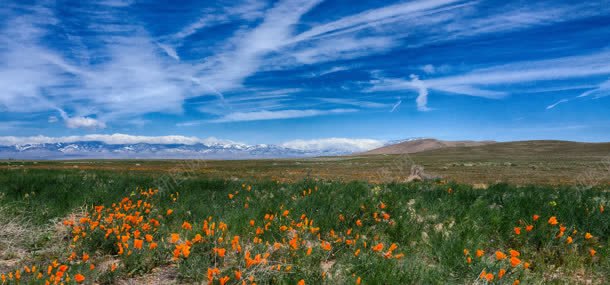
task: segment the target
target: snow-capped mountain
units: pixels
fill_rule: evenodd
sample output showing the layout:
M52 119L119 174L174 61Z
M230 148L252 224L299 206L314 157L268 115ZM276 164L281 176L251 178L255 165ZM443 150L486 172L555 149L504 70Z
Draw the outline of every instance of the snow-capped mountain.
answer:
M0 159L69 159L102 158L170 158L183 159L194 158L227 159L277 158L306 157L349 154L348 152L335 150L320 150L312 151L295 149L276 145L265 144L251 145L236 143L159 144L149 143L121 144L110 144L98 141L77 141L79 142L60 143L21 144L17 145L0 146Z

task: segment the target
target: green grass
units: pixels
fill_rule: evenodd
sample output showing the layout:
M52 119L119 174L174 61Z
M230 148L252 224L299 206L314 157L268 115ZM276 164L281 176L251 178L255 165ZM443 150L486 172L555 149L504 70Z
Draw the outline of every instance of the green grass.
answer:
M215 179L197 175L168 176L161 173L105 171L97 170L0 170L0 205L5 215L1 222L13 217L23 219L23 225L42 233L32 232L32 236L43 235L34 242L22 244L23 251L16 266L51 260L51 253L41 254L41 249L61 245L66 251L54 250L57 258L66 258L70 252L65 236L58 239L46 235L53 231L53 224L71 214L90 211L94 205L110 205L137 193L136 189L158 188L161 192L155 199L155 216L173 208L174 214L162 219L163 226L154 234L167 240L172 232L193 236L201 227L202 221L210 216L229 225L227 237L238 235L246 242L254 236L248 222L252 219L261 224L265 214L274 213L280 215L285 208L290 210L290 218L296 220L302 214L315 221L323 240L329 240L329 230L344 234L351 227L370 245L383 241L386 248L393 242L399 246L396 252L406 254L403 259L387 259L374 252L363 249L361 255L354 257L354 248L333 242L332 256L317 246L311 256L285 251L269 257L293 266L291 273L262 272L255 277L259 284L294 284L302 278L308 284L353 284L359 275L364 284L473 284L483 268L497 272L499 266L489 258L496 251L520 250L523 260L533 263L530 270L514 272L511 280L518 278L525 284L554 283L586 283L603 284L609 282L610 210L600 211L600 205L610 208L610 192L607 185L584 189L571 186L531 186L519 187L506 184L494 184L484 191L465 184L426 182L377 184L308 179L285 183L263 179L256 181ZM112 243L92 239L79 245L100 260L109 256L122 260L121 270L90 275L100 282L112 283L118 280L149 274L153 268L164 268L170 264L177 282L198 282L206 279L206 271L214 262L209 243L195 246L190 257L178 262L170 261L172 247L168 245L157 252L127 257L118 257ZM545 223L550 216L554 216L571 231L578 228L574 244L570 246L548 234L555 229ZM534 214L542 216L533 232L516 236L513 229L530 223ZM463 249L486 251L486 259L467 264ZM392 223L374 221L371 213L383 211L377 207L382 201L387 207L383 210L391 215ZM288 236L278 230L269 230L261 236L265 242L280 241ZM195 230L189 233L179 227L185 220L193 223ZM593 259L587 252L593 246L598 252ZM581 237L588 231L595 237L588 241ZM354 225L359 218L365 224L361 229ZM243 183L253 186L250 193L243 189ZM273 223L274 228L287 221L279 219ZM304 198L301 192L318 188ZM179 192L179 198L173 203L171 196ZM10 266L0 267L0 272L6 272ZM327 279L322 278L322 271L328 271ZM227 194L238 192L232 200ZM263 250L260 246L253 246L252 250ZM321 270L322 263L330 268Z

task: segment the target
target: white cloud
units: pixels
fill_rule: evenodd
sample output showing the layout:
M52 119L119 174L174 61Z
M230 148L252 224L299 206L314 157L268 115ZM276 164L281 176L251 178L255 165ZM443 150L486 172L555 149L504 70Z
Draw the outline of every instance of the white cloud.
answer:
M78 128L97 129L101 129L106 128L106 124L105 123L93 118L87 117L73 117L71 118L66 118L65 121L67 127L70 128Z
M566 99L562 99L558 101L557 102L546 107L547 110L552 109L558 105L562 103L568 102L570 100Z
M426 0L424 1L416 1L405 3L397 4L369 10L356 14L342 18L338 20L317 26L294 37L290 42L294 43L320 36L337 35L348 32L352 33L362 29L373 27L381 24L385 24L395 22L403 17L412 17L423 11L429 10L453 3L458 0Z
M427 90L426 86L423 81L420 80L417 75L412 74L410 77L411 79L412 84L417 88L418 92L419 93L417 98L416 99L417 109L420 111L428 111L431 109L427 107L428 88Z
M391 113L393 112L401 105L402 101L400 98L399 98L397 102L393 105L390 111Z
M252 30L241 30L231 39L225 50L208 59L200 68L205 75L198 79L221 90L230 90L241 86L244 79L258 71L263 62L262 57L280 48L292 34L294 26L304 14L317 5L322 0L287 0L279 2L265 13L263 22Z
M322 151L345 152L361 152L377 148L383 146L384 142L372 139L361 139L339 138L326 138L324 139L300 140L296 140L285 142L280 146L305 151Z
M286 119L308 117L319 116L323 115L347 113L358 111L355 109L333 109L327 110L308 109L304 110L289 110L267 111L239 112L230 113L218 119L209 122L229 122L252 121Z
M595 98L598 98L608 96L610 93L610 80L601 83L595 88L591 90L585 92L579 95L578 97L586 97L591 95L595 95Z
M195 137L191 137L175 135L163 136L137 136L117 133L112 135L104 134L92 134L80 136L70 136L58 137L38 136L24 137L6 136L0 137L0 145L34 144L49 143L69 143L83 141L97 141L109 144L135 144L139 143L158 144L184 144L191 145L200 143L208 145L217 144L236 144L238 143L228 140L223 140L212 137L203 139Z
M428 74L432 74L435 73L435 69L434 65L430 64L426 64L428 65L424 65L422 68L423 71Z

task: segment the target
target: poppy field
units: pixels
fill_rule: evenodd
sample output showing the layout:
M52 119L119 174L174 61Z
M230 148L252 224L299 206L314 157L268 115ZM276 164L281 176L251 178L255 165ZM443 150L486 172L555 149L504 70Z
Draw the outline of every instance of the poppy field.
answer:
M234 179L216 179L194 176L162 183L159 175L122 172L29 169L0 171L0 278L0 284L542 284L608 284L609 280L610 212L610 194L608 186L577 187L491 185L486 190L441 180L422 182L376 184L362 181L342 182L309 178L294 182L284 182L268 179L253 181Z

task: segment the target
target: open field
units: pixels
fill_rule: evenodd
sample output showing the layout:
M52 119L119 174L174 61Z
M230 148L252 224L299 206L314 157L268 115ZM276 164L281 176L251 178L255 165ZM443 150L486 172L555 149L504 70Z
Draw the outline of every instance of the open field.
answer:
M196 174L86 170L80 168L67 170L21 169L0 169L0 272L6 283L15 284L18 274L22 283L66 282L140 284L202 283L207 284L483 284L542 284L607 284L610 280L610 214L606 209L610 204L609 187L536 186L518 187L505 184L492 185L487 189L474 189L470 185L439 182L372 184L365 182L342 182L310 179L287 183L269 180L214 179Z
M373 182L405 181L413 164L423 166L428 174L452 181L473 184L477 183L488 184L503 182L520 185L533 184L562 185L587 184L601 184L610 182L610 143L592 144L555 141L530 141L522 142L500 143L482 146L446 148L410 154L327 157L304 159L230 160L199 160L195 161L159 160L92 160L70 161L5 161L0 167L6 169L66 169L124 171L131 171L161 174L168 172L184 172L212 178L227 179L235 178L255 180L262 179L272 179L288 182L302 180L306 177L347 181L358 180Z

